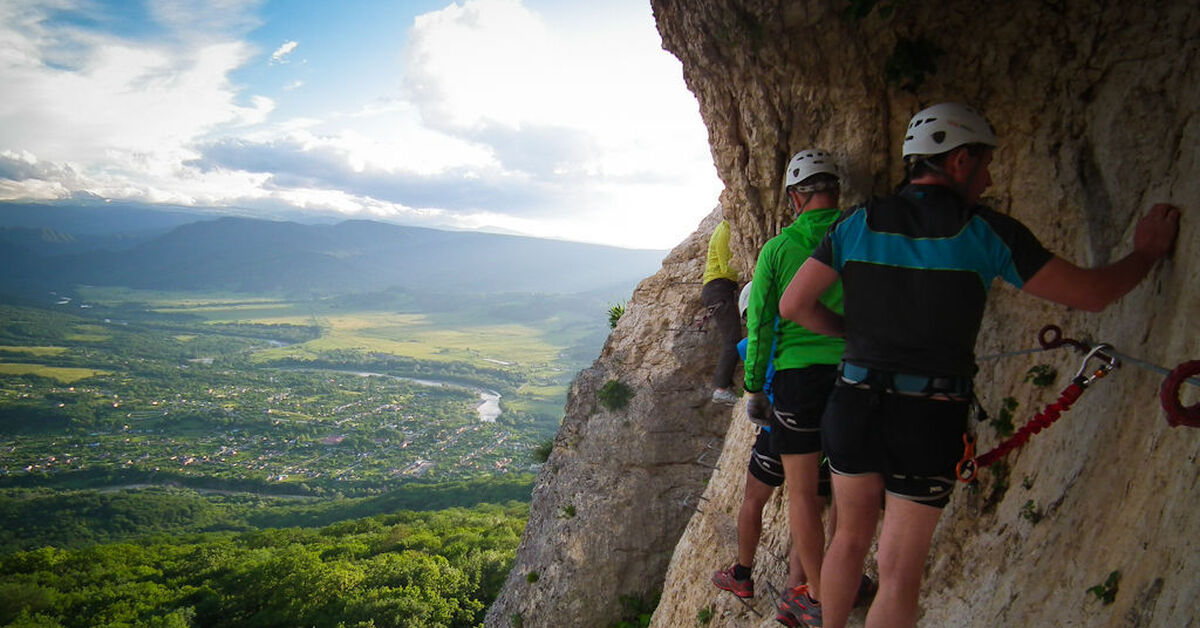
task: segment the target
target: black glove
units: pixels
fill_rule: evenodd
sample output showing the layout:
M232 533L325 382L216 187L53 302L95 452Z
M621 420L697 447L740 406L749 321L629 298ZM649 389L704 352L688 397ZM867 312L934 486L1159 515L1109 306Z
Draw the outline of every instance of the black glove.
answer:
M745 396L746 402L746 412L750 421L760 426L770 426L771 422L771 404L766 394L761 391L756 392L747 392Z

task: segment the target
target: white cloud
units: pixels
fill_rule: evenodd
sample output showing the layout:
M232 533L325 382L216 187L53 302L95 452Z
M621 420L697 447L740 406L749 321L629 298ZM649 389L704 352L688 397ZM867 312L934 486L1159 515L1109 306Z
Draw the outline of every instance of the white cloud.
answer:
M585 4L538 14L516 0L470 0L415 18L395 67L378 67L380 85L403 83L401 97L362 94L358 106L343 113L293 105L319 99L313 75L281 85L277 74L270 80L279 103L230 78L262 52L246 41L256 3L222 0L218 11L202 0L166 0L147 4L163 34L148 42L47 19L52 6L0 2L0 82L7 90L0 102L0 198L65 198L84 192L104 197L187 204L321 211L388 218L433 226L493 229L630 246L669 247L683 238L715 203L719 189L695 102L684 88L678 62L661 50L648 7L638 2ZM300 43L289 40L267 55L270 64L288 62ZM303 117L278 118L283 111L304 111Z
M562 192L546 197L551 204L572 197L570 207L548 205L540 209L542 219L556 226L554 235L586 239L606 238L620 243L634 238L664 246L683 238L715 204L720 190L695 102L684 86L679 63L662 50L649 11L615 10L608 2L579 7L569 21L537 15L516 0L473 0L419 17L414 24L406 52L405 86L426 120L438 128L491 146L505 168L519 170ZM649 233L636 236L630 233L629 222L610 220L621 215Z
M0 83L9 86L0 115L0 149L27 151L46 161L89 164L107 163L108 167L137 166L137 162L177 159L192 139L224 124L251 124L262 120L274 105L268 98L254 98L250 106L240 105L227 74L250 58L251 48L242 42L231 41L186 48L130 42L114 37L92 35L81 37L67 29L55 30L39 27L22 31L12 25L0 28L0 36L26 52L19 57L9 56L0 61ZM57 67L44 62L59 45L79 51L76 67Z
M270 57L272 63L284 64L288 62L288 56L300 45L295 41L288 41L283 44L272 53Z
M514 126L539 114L548 113L553 116L557 108L550 103L533 102L531 95L546 96L545 83L558 79L552 41L544 23L517 0L480 0L451 5L442 10L416 17L405 54L405 79L411 95L433 124L467 128L493 123ZM555 117L544 120L554 124Z

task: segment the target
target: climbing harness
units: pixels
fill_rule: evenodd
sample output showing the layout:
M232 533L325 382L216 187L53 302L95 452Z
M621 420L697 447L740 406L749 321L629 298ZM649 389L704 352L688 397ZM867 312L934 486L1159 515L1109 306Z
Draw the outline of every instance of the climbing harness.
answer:
M1185 407L1179 399L1179 388L1184 383L1200 386L1200 380L1191 377L1200 373L1200 360L1185 362L1172 371L1122 354L1106 343L1101 343L1094 346L1063 336L1061 328L1048 324L1039 331L1038 336L1040 347L985 356L978 360L993 359L1048 350L1068 346L1086 354L1070 385L1061 392L1057 400L1049 404L1013 435L985 454L975 456L974 439L964 433L964 454L956 468L956 475L961 482L972 482L976 477L979 469L990 465L1014 449L1026 443L1031 436L1048 427L1073 405L1086 389L1097 380L1105 377L1125 361L1154 372L1167 375L1160 390L1160 400L1170 426L1184 425L1200 428L1200 403ZM1093 371L1088 364L1094 360L1101 362Z

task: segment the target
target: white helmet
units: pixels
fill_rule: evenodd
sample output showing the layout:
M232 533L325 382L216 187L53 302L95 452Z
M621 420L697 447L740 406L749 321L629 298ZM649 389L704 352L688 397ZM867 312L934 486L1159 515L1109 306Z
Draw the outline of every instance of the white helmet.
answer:
M751 292L752 281L746 284L742 289L739 295L738 302L739 315L744 318L746 316Z
M785 188L798 184L811 176L821 173L826 173L841 178L832 157L827 151L815 148L798 151L791 159L788 165L785 180Z
M903 145L902 154L903 158L941 154L961 146L971 144L981 144L994 147L997 143L996 137L990 123L979 113L970 107L957 103L942 103L927 108L919 112L911 119Z

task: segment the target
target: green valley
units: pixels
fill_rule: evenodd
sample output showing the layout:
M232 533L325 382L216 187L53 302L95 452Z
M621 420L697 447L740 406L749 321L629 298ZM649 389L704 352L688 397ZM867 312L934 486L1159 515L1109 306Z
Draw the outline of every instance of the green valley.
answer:
M54 295L53 306L0 305L0 626L477 626L507 574L526 519L537 449L554 436L570 379L604 337L603 300L522 294L412 297L399 291L305 300L92 287Z
M66 627L317 626L367 628L481 625L511 566L528 514L534 476L558 428L571 379L596 356L609 330L606 309L657 263L661 253L481 234L440 232L360 221L320 226L226 218L142 233L148 218L115 209L93 222L51 209L0 206L0 257L11 271L0 276L0 627ZM18 223L65 220L53 234L91 233L95 238L46 237L46 230L2 226L5 218Z
M602 339L603 325L580 325L582 317L603 313L559 308L539 321L493 306L487 299L463 300L452 312L432 313L362 308L334 299L303 302L93 289L81 290L67 308L41 309L0 305L0 487L110 488L130 484L162 484L277 494L353 496L375 494L407 480L454 480L531 470L531 450L554 434L571 375L582 366L570 348Z

